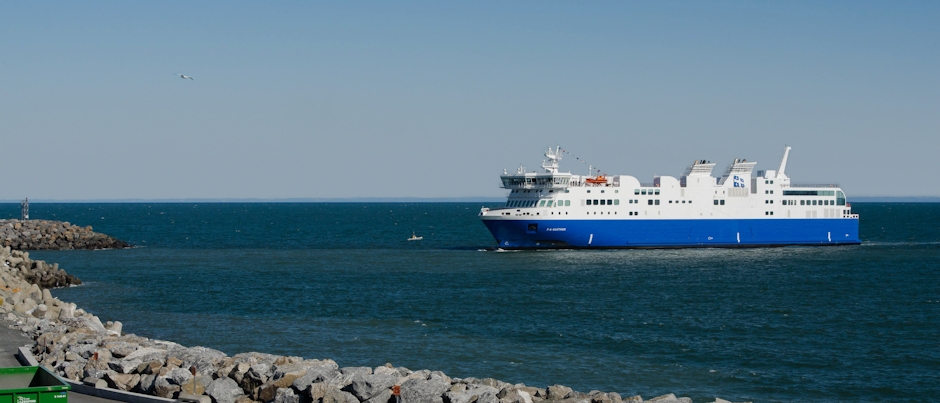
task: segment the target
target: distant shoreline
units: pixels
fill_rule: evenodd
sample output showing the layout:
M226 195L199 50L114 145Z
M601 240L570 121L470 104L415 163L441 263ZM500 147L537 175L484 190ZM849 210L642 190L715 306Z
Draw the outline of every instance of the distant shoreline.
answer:
M368 198L274 198L270 199L252 198L191 198L169 199L96 199L80 200L31 199L30 203L185 203L500 203L506 201L505 197L459 197L423 198L397 197L370 197ZM940 196L904 196L894 197L874 196L850 197L849 202L866 203L940 203ZM0 200L0 204L11 203L19 204L21 200Z

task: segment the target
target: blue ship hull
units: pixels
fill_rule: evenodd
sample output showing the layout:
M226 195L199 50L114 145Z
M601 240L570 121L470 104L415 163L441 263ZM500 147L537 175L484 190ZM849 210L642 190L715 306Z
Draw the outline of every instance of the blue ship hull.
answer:
M858 219L844 218L822 219L674 219L580 220L483 220L502 249L611 248L676 248L699 247L757 247L799 245L846 245L859 244L858 229Z

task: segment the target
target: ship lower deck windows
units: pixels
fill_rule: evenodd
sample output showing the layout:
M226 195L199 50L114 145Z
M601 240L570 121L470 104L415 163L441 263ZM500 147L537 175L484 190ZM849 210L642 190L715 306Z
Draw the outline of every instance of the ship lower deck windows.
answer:
M721 199L717 199L713 200L714 205L725 205L725 200Z

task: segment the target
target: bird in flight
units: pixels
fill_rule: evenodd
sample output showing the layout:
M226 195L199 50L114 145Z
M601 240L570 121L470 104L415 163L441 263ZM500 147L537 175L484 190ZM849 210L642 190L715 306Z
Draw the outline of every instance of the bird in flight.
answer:
M178 75L182 78L180 79L188 79L192 80L194 79L190 76L188 76L181 74L176 74Z

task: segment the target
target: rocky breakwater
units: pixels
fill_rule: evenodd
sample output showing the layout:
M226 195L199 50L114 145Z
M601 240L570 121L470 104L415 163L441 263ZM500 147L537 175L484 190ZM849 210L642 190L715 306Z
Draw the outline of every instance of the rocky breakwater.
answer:
M619 393L595 391L584 393L559 385L544 388L509 383L489 378L452 378L439 371L413 370L388 364L376 367L341 367L331 359L308 359L251 352L228 356L220 351L203 347L187 347L174 343L124 333L120 322L105 322L75 306L51 297L49 291L27 281L24 271L0 264L0 315L7 324L22 330L36 341L31 351L40 363L66 378L90 385L178 399L182 393L209 396L213 403L381 403L396 402L393 393L398 385L401 403L603 403L644 402L641 396L622 397ZM691 399L668 394L645 401L661 403L692 403ZM24 253L2 249L0 255L24 257Z
M125 248L131 246L125 242L104 234L94 232L91 226L82 227L65 222L46 220L0 220L0 247L8 247L21 250L60 250L83 249L112 249Z

